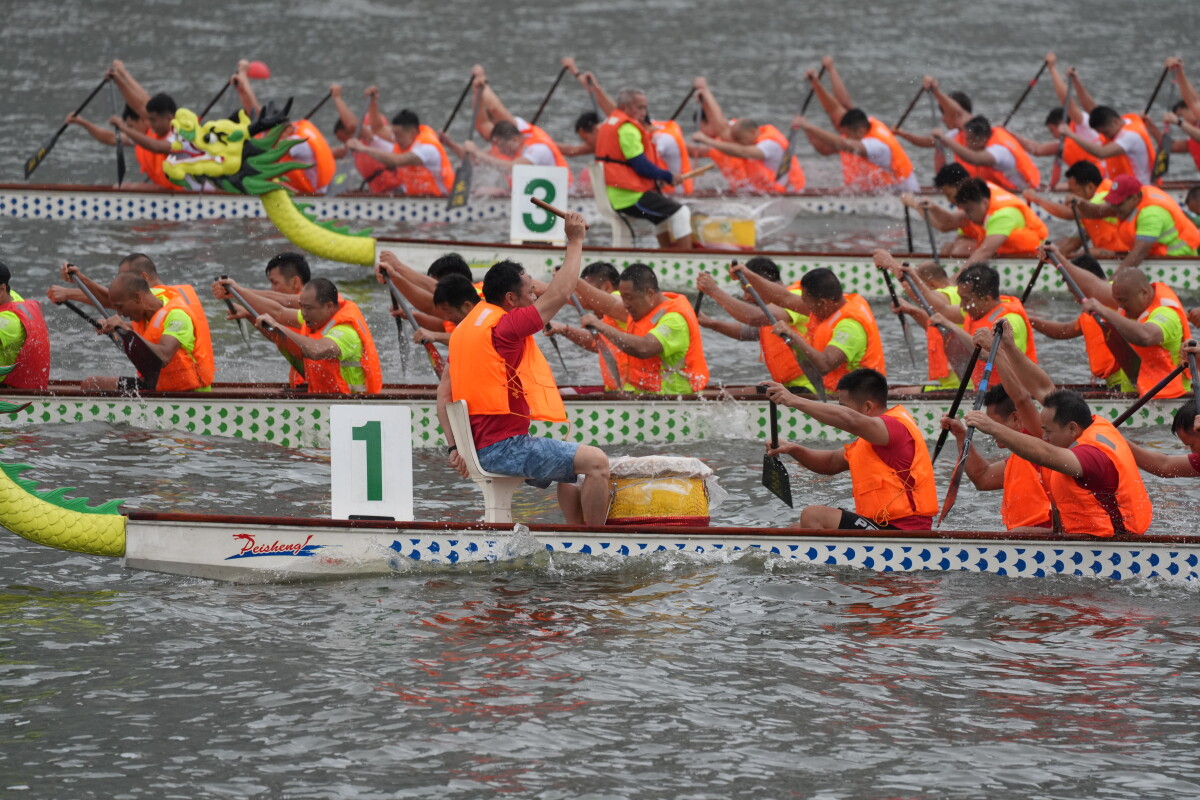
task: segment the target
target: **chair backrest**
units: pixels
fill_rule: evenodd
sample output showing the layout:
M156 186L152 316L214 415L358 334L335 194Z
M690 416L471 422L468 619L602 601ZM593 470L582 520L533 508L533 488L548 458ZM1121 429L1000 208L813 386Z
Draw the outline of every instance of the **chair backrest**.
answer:
M448 419L458 452L465 462L472 477L481 476L486 474L480 464L474 443L466 400L458 400L447 404L446 409Z
M604 166L603 162L595 161L588 168L593 190L595 206L599 215L610 225L612 232L612 247L628 247L633 244L633 240L628 223L612 207L608 197L604 175Z

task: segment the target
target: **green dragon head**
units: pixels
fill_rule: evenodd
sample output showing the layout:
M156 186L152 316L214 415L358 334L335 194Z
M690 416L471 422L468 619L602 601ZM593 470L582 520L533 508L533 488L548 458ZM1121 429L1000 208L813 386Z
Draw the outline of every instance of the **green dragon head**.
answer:
M181 141L174 145L175 150L164 163L163 168L167 178L184 187L188 176L210 183L225 192L250 195L261 195L287 186L275 179L292 170L307 169L313 165L282 158L295 146L303 140L282 138L287 126L286 119L270 120L276 124L265 125L262 118L254 125L243 110L238 112L238 120L217 119L201 124L195 113L187 109L179 109L176 113L172 125L179 137L192 145L200 154L188 155ZM254 128L267 131L259 136L254 136Z

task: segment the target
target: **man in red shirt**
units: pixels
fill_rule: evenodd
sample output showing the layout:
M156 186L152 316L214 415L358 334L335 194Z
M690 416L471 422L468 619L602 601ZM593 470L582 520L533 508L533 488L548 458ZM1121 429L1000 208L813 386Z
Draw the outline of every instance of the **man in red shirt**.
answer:
M438 387L438 416L447 440L450 463L464 479L468 476L466 465L457 451L444 406L461 398L468 402L472 434L481 466L488 472L524 477L533 485L544 488L557 481L559 503L568 524L604 525L609 503L609 470L607 457L599 448L529 435L531 419L566 421L565 410L549 367L532 337L542 331L575 291L580 270L585 224L582 216L572 212L566 219L567 248L564 262L540 296L535 295L533 280L520 265L506 260L491 267L483 281L484 301L476 305L451 334L449 364ZM579 474L585 475L581 488L575 485Z

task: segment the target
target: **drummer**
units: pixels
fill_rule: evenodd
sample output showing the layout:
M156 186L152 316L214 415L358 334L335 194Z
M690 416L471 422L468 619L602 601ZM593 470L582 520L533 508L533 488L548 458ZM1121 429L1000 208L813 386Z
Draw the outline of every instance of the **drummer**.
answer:
M816 449L785 441L767 451L772 455L789 455L814 473L830 476L850 471L855 511L813 504L802 509L798 528L857 531L870 530L929 530L939 505L932 464L924 438L913 416L902 406L887 407L888 389L887 379L876 370L861 368L845 374L837 383L838 404L825 403L795 395L780 383L767 383L767 395L773 402L799 410L816 421L858 437L851 443L835 450Z

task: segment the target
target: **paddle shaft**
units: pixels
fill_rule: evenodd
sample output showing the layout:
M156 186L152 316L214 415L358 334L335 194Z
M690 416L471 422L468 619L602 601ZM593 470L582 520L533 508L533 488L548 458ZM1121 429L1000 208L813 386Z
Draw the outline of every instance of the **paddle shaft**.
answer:
M1131 381L1136 381L1140 365L1140 358L1124 338L1098 313L1090 311L1090 315L1104 333L1106 346ZM1069 290L1080 304L1085 300L1086 296L1065 265L1056 257L1052 251L1048 251L1049 259L1061 275Z
M1200 368L1198 368L1197 357L1194 353L1187 354L1187 362L1189 366L1193 392L1193 402L1197 409L1200 409Z
M913 344L911 332L908 326L908 320L904 313L897 311L896 313L901 325L904 337L913 365L916 366L916 362L915 349ZM886 269L880 269L883 273L887 289L894 305L898 307L900 302L890 272Z
M403 312L405 317L415 332L420 327L407 301L388 275L385 281L393 299ZM444 360L431 341L421 341L428 354L431 365L440 380L445 368Z
M822 376L810 362L808 358L797 346L793 346L788 338L784 334L775 333L788 344L806 377L812 385L815 393L823 403L827 399ZM775 318L758 292L745 276L738 273L737 278L744 291L748 292L767 320L767 324L772 324Z
M398 344L401 360L401 366L402 374L407 375L408 363L408 350L409 338L405 336L404 327L404 316L393 316L394 323L396 327L398 338ZM399 310L400 306L395 297L389 292L390 305L393 311Z
M222 87L210 101L199 115L200 120L206 117L210 110L218 103L230 86L231 82L227 80Z
M775 181L781 181L789 172L794 150L795 142L799 132L799 126L793 125L787 140L787 145L779 166L775 172ZM811 85L802 103L800 116L804 116L815 93L815 88ZM818 80L823 77L827 69L823 64L818 74Z
M244 343L249 347L249 341L243 326L241 318L236 318L235 320L241 337ZM225 298L225 303L230 314L236 314L236 310L233 301L229 298ZM221 275L219 279L224 280L228 279L228 275ZM250 307L247 306L247 310L251 310Z
M115 123L113 126L115 138L117 177L117 185L119 189L122 185L126 171L126 167L124 145L121 130ZM117 94L117 89L115 83L109 82L111 104L114 116L118 113Z
M254 307L245 298L236 287L227 284L226 288L232 294L234 299L244 307L252 314L256 313ZM282 334L281 329L276 325L270 322L263 322L263 328L268 332L276 332ZM233 311L232 304L230 304L230 310ZM255 327L259 327L256 323Z
M1163 129L1162 136L1151 173L1152 182L1156 183L1168 172L1170 164L1170 156L1172 145L1171 123L1165 123ZM1168 92L1167 107L1169 110L1173 105L1175 90L1175 83L1171 82Z
M1069 110L1072 100L1072 95L1074 88L1074 82L1068 79L1064 100L1062 106L1062 124L1070 126L1070 121ZM1064 135L1060 141L1054 163L1054 175L1051 181L1051 189L1057 181L1057 176L1063 163L1065 163L1063 158L1067 137Z
M929 218L929 214L928 209L922 209L922 214L926 229L931 251L931 257L934 263L939 266L941 265L940 258L937 251L936 240L932 224Z
M613 377L615 388L620 389L622 378L616 359L612 352L604 342L602 335L595 327L588 325L585 329L592 334L598 353ZM575 293L571 294L570 301L581 318L587 313Z
M1013 117L1037 83L1048 66L1048 61L1044 60L1034 77L1029 83L1000 127L1007 127Z
M303 119L309 119L315 115L332 97L332 91L328 91L324 96L309 112L304 115Z
M1021 296L1021 300L1022 304L1026 303L1046 262L1044 258L1039 260Z
M1182 361L1175 368L1113 421L1114 427L1119 426L1139 410L1185 370L1190 366L1188 362Z
M932 89L928 93L931 118L931 125L934 129L938 127L938 107ZM947 161L944 144L938 139L934 137L934 147L943 164Z
M773 449L778 448L778 436L779 430L778 409L777 404L773 401L769 401L770 447Z
M98 330L102 327L101 323L92 317L69 300L64 300L62 304L89 323L94 328ZM110 333L109 338L118 348L123 350L119 339L114 333Z
M1090 250L1089 241L1089 237L1082 223L1077 204L1072 204L1072 210L1078 236L1085 254L1089 257L1092 255Z
M898 131L902 126L921 98L927 90L922 86L917 92L906 108L901 117L893 128L892 131Z
M686 107L697 90L693 86L671 116L669 121L674 121Z
M465 206L469 200L473 175L473 162L469 155L464 155L455 173L454 182L448 197L448 207L452 209ZM474 93L472 100L472 119L467 141L473 141L476 131L480 104L479 99L479 93Z
M465 87L461 93L450 115L442 129L442 133L446 133L451 126L474 83L474 76L472 75L469 79Z
M981 351L980 347L976 345L960 378L960 383L948 412L947 416L953 419L957 413ZM949 429L943 429L939 436L930 462L935 462L943 447L949 434Z
M48 155L60 137L70 125L64 122L46 143L28 159L25 165L25 176L27 180L32 173ZM75 115L80 115L110 79L107 75L92 91L73 113Z
M544 98L541 104L534 115L530 120L530 125L536 125L548 103L563 78L569 69L565 66L560 69L560 71L554 82Z
M1169 73L1170 69L1168 68L1164 68L1149 99L1144 112L1143 115L1149 115L1152 108L1161 88Z
M800 115L804 116L815 94L815 87L810 85L809 89L802 104L801 108ZM817 78L818 82L826 73L826 68L823 64L818 72Z
M911 217L911 209L906 205L904 209L906 236L907 252L912 253L914 245L913 238L913 233Z

